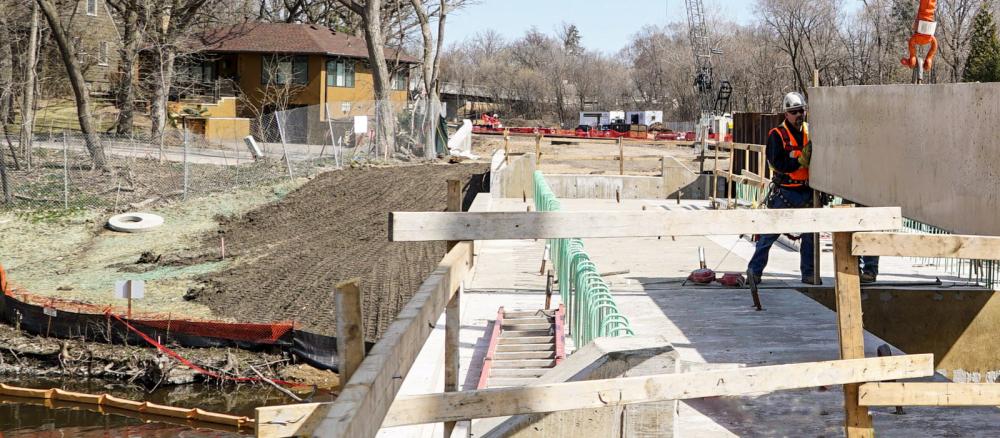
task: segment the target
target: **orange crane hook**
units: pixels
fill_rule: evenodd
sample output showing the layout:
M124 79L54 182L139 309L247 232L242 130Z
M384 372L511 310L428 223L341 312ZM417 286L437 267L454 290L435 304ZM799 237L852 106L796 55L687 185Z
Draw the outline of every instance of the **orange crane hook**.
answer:
M913 27L913 33L908 41L909 58L904 58L901 60L902 64L912 69L918 68L917 51L917 45L928 45L930 46L924 61L923 67L925 71L929 71L932 67L938 44L934 35L937 23L935 22L936 0L921 0L919 6Z

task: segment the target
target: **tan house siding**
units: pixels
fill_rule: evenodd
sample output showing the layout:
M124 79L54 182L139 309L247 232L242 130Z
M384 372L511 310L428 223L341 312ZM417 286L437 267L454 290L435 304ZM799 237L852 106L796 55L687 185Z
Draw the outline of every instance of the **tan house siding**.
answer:
M68 32L76 45L77 55L84 73L85 78L92 93L96 92L100 93L110 91L112 79L118 70L119 60L120 36L105 0L79 0L73 9L67 11L62 18ZM88 6L89 2L93 2L93 14L88 14Z

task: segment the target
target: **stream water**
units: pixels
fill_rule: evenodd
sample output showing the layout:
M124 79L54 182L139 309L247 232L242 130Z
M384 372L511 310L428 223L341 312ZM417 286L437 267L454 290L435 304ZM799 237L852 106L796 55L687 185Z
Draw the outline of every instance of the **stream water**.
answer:
M43 400L25 399L0 396L0 438L17 437L179 437L232 437L252 435L253 429L236 430L225 426L192 425L178 419L171 423L166 419L101 412L98 406L57 402L53 408ZM208 411L253 417L254 408L261 406L292 403L284 395L270 387L254 386L223 386L196 384L162 388L147 392L138 387L98 380L60 380L0 378L0 381L11 385L42 389L55 388L95 394L106 393L139 401L144 401L185 408L200 408Z

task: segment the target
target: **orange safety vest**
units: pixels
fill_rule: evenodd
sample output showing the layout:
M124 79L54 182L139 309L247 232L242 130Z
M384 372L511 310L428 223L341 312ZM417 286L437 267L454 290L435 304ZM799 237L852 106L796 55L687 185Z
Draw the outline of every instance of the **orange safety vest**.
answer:
M797 158L802 155L803 146L809 143L808 124L804 122L802 128L803 144L799 144L786 125L787 121L771 130L769 134L777 132L782 140L784 150L789 152L792 158ZM780 185L784 187L799 187L809 182L809 167L803 166L790 173L784 173L777 170L772 166L772 172L786 175L792 182Z

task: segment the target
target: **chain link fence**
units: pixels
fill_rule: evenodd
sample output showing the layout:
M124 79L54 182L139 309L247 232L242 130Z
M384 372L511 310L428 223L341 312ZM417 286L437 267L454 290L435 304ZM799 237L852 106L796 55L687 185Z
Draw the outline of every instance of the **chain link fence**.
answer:
M35 208L73 209L88 208L118 212L167 200L182 200L206 194L274 184L282 180L313 176L322 171L371 162L386 162L435 157L446 149L434 140L447 138L440 134L440 102L414 101L333 101L323 105L303 106L265 114L249 119L249 139L246 126L222 123L223 129L208 128L206 123L190 123L198 134L187 127L169 130L162 138L145 135L99 135L99 146L105 158L105 166L96 166L80 132L51 132L35 135L30 155L11 138L4 147L7 179L6 190L0 196L0 209Z

